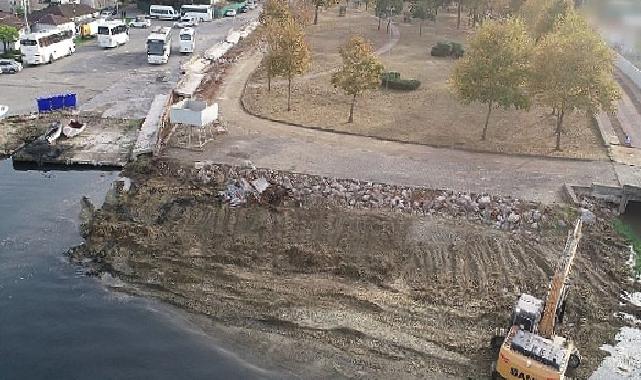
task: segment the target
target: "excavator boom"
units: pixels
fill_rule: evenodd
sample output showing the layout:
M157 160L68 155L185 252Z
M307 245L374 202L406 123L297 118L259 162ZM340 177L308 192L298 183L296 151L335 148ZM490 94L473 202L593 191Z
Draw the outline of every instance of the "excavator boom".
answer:
M567 288L569 285L569 277L576 254L581 235L582 222L580 218L577 221L573 230L568 232L568 238L563 253L563 258L560 262L553 276L545 303L543 315L539 324L538 333L545 338L551 338L554 333L558 313L565 299L567 292Z

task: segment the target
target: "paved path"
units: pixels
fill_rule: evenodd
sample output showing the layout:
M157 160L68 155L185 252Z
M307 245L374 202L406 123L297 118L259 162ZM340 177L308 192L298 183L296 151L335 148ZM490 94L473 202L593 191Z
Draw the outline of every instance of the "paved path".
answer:
M354 178L398 184L508 195L549 203L560 200L563 183L589 185L593 182L611 185L618 184L612 162L596 161L592 162L541 158L534 158L470 152L380 141L364 137L350 136L293 127L260 119L244 112L239 101L243 87L249 76L261 59L257 54L241 59L227 76L227 81L221 90L219 102L222 117L228 124L230 133L208 144L203 152L198 152L179 149L168 149L166 154L186 161L210 160L219 163L240 164L249 159L257 166L345 178Z

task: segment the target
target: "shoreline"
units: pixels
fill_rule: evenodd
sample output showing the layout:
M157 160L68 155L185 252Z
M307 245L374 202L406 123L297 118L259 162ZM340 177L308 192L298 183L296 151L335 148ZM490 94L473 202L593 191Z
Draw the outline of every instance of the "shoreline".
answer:
M125 170L130 185L121 180L87 224L86 244L70 251L72 261L88 263L97 273L108 272L125 282L136 294L161 300L192 313L199 326L238 344L233 346L260 363L275 363L293 376L322 377L416 378L430 375L441 378L460 378L486 372L492 359L488 342L501 321L509 319L509 312L520 291L543 296L567 227L576 215L568 208L492 196L456 193L320 177L295 173L200 163L194 167L182 166L168 159L133 165ZM583 250L579 255L566 323L561 331L583 347L586 376L607 356L598 346L612 341L620 325L612 313L626 308L618 306L619 293L628 286L622 264L627 258L622 240L612 234L606 207L593 203L596 223L588 227ZM243 197L227 196L240 191Z

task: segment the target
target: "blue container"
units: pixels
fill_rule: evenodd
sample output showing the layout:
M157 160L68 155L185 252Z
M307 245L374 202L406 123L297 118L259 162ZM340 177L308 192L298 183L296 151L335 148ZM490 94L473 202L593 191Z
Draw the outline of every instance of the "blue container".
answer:
M64 95L64 101L63 101L65 109L66 108L75 108L76 106L76 94L74 93L69 93Z
M51 99L49 98L38 98L37 100L38 112L50 112L51 110Z
M64 95L57 95L52 97L51 98L51 109L54 110L59 110L64 108Z

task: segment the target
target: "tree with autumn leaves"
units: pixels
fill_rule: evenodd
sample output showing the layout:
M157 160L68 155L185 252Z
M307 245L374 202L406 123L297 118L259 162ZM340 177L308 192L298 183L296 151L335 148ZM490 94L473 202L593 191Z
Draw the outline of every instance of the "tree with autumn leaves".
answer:
M486 138L490 114L494 106L526 108L532 103L556 110L556 150L561 150L561 136L564 119L568 112L581 111L591 116L601 110L612 111L619 96L619 89L613 77L614 54L600 36L581 15L571 9L562 11L551 32L541 35L537 44L531 42L532 29L527 27L517 19L486 22L472 39L465 58L458 62L450 79L453 91L464 103L479 102L487 104L488 108L481 139ZM545 12L550 12L550 8L545 8Z
M340 88L352 97L349 114L348 123L353 123L354 117L354 112L357 96L361 95L364 91L377 88L380 84L380 78L383 71L383 66L374 51L370 43L361 37L354 36L340 49L343 65L339 70L332 75L331 83L336 87Z
M296 17L290 8L291 4L285 0L268 0L260 17L260 21L263 26L263 37L267 46L267 51L265 62L268 78L268 90L271 89L271 76L278 76L286 78L288 82L287 110L291 111L291 88L293 78L304 73L309 67L311 63L311 53L305 37L303 28L306 22L306 17Z
M482 133L481 140L485 140L487 136L488 125L491 112L494 107L524 109L529 107L529 99L526 88L532 44L524 24L516 18L506 22L488 21L482 26L472 40L464 58L459 61L455 68L451 77L451 86L455 94L465 103L478 102L487 104L487 112Z
M620 90L613 77L614 54L601 37L589 25L585 18L574 11L569 11L564 17L558 20L552 32L543 36L534 51L531 68L530 89L532 95L538 104L552 108L556 111L556 149L561 150L561 136L564 118L566 114L575 110L584 112L591 117L601 110L613 112L617 100L620 96Z

